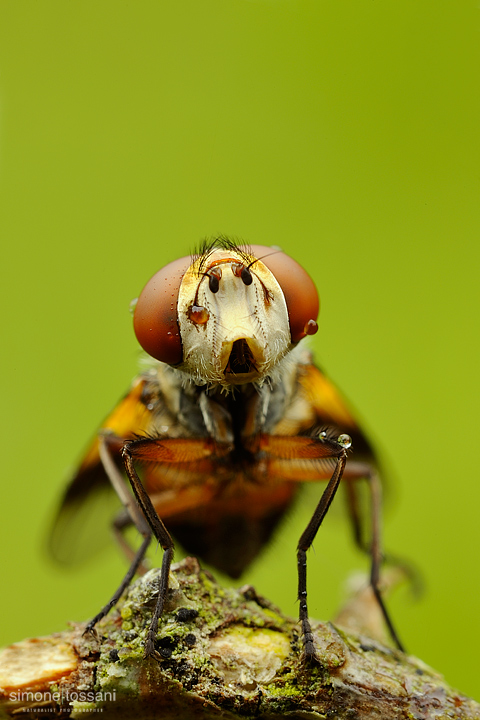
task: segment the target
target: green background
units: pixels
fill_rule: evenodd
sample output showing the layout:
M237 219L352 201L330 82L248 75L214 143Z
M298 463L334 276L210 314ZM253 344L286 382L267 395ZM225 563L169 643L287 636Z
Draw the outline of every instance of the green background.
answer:
M107 599L126 567L114 544L79 569L61 570L50 563L42 549L49 521L69 471L98 424L126 389L136 370L137 350L127 306L149 277L167 261L188 253L200 238L221 232L262 244L278 244L306 267L318 285L322 301L320 329L312 344L323 366L351 400L384 453L395 485L385 523L386 547L415 561L423 573L427 591L418 603L404 587L389 601L394 619L409 650L445 674L451 683L480 700L478 669L479 616L478 319L480 188L479 126L480 14L477 2L461 0L159 0L155 2L10 0L0 3L2 387L1 642L62 629L68 619L89 619ZM367 564L352 548L347 527L340 512L326 523L309 555L311 615L327 619L336 615L346 574ZM308 495L270 548L243 579L295 614L295 545L315 496Z

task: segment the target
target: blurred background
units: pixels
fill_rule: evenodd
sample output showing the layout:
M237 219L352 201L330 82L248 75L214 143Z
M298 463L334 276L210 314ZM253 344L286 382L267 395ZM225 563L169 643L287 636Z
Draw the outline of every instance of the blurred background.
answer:
M478 699L480 485L477 459L479 390L478 351L480 188L480 11L475 1L214 0L38 2L0 2L0 128L2 348L1 595L0 643L63 629L67 621L89 619L109 598L127 566L113 543L82 567L65 570L52 565L44 550L49 524L69 473L101 420L126 390L137 368L138 348L132 332L129 304L152 274L168 261L189 253L201 238L223 232L253 243L278 244L308 269L321 294L320 331L311 342L319 362L350 400L382 452L392 485L385 521L385 545L394 553L412 559L422 572L426 591L418 603L404 586L389 599L392 615L408 649L444 674L450 683ZM329 620L337 614L348 573L368 565L355 551L340 507L325 523L308 558L311 616ZM270 547L243 579L295 615L295 545L322 487L307 493Z

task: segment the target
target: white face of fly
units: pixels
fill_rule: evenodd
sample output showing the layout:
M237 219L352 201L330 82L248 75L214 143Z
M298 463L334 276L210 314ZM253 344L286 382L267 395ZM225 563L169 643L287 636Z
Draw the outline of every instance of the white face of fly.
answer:
M245 254L239 254L232 250L216 250L210 254L206 260L197 259L186 272L181 283L178 299L178 319L183 349L183 361L179 368L190 375L196 384L220 385L224 387L254 382L261 384L291 347L291 335L286 302L280 286L272 273L261 261L251 257L251 266L245 261Z

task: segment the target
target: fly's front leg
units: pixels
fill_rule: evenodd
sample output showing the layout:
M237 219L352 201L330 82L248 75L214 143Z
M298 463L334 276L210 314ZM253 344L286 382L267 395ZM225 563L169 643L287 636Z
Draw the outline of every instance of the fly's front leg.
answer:
M334 471L328 484L321 497L312 517L299 541L297 549L298 589L299 611L299 618L301 625L304 648L304 661L309 662L317 659L312 631L308 615L307 596L307 551L310 547L337 491L347 461L347 451L351 444L351 440L348 435L341 435L336 442L329 440L328 443L332 445L330 457L336 457L336 463Z
M155 642L159 619L162 615L168 590L168 583L170 567L173 559L174 549L173 540L158 515L148 495L139 478L134 466L132 452L137 444L148 442L148 440L130 441L125 443L122 452L126 470L134 495L153 534L164 550L161 569L161 575L156 604L145 643L144 657L153 656L159 656L155 647Z
M159 619L162 615L168 590L169 573L174 553L174 543L164 524L158 515L146 489L141 482L135 468L135 462L155 464L158 466L199 469L200 465L210 474L215 473L215 463L218 458L229 454L233 448L227 443L217 443L211 438L161 438L146 437L134 440L128 440L123 444L122 454L127 476L144 522L148 527L164 550L157 600L145 644L145 656L160 657L155 648L155 642ZM206 495L197 493L185 506L193 507L205 500ZM185 502L185 496L181 499Z

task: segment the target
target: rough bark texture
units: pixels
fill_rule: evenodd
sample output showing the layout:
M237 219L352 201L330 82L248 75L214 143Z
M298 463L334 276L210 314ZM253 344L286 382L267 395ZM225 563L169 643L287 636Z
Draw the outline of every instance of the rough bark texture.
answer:
M6 648L0 656L1 717L84 717L88 711L102 711L102 717L174 720L194 718L301 718L380 719L480 718L480 705L448 687L442 677L418 660L390 648L376 640L333 625L320 623L315 626L319 662L305 667L301 660L301 642L296 621L283 616L272 604L257 595L251 586L237 590L223 589L192 558L173 566L168 603L158 631L158 658L143 659L143 640L155 600L159 571L153 569L134 584L115 609L98 626L98 637L82 636L84 625L76 625L66 632L22 642ZM365 596L356 602L365 612ZM355 607L349 617L355 618Z

